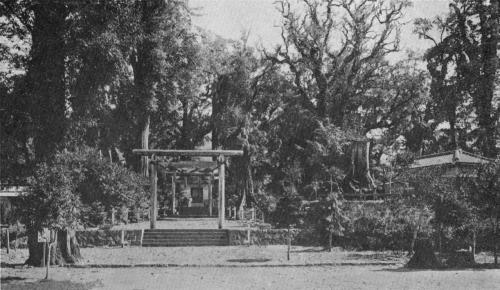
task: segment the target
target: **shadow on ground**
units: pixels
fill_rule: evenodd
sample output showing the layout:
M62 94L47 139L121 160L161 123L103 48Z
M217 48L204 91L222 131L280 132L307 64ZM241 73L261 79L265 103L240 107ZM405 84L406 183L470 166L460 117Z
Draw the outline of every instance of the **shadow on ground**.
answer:
M394 272L399 273L412 272L416 272L437 271L483 271L489 269L495 269L493 268L486 268L479 266L478 267L470 268L442 268L422 269L411 269L406 267L396 268L385 268L376 270L374 271L381 272Z
M27 278L23 278L14 276L6 276L8 277L2 277L1 280L2 285L4 283L8 283L12 281L17 281L24 280Z
M21 282L26 279L23 278L9 276L1 279L2 289L7 290L29 289L44 290L87 290L93 288L97 283L86 283L84 284L80 283L76 283L69 281L41 280L34 282Z
M327 250L328 249L317 248L313 248L311 249L295 250L291 250L292 253L304 253L321 252L326 252Z
M271 259L263 258L261 259L229 259L226 261L231 262L247 263L258 262L266 262L271 261Z
M0 265L1 268L11 268L22 267L26 264L20 263L8 263L2 262Z

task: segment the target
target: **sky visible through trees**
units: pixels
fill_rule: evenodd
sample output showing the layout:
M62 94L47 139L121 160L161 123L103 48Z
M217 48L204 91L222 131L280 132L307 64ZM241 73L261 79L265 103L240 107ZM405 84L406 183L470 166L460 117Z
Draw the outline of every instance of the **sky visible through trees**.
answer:
M191 0L190 5L194 10L196 15L193 19L193 23L223 37L231 39L239 39L243 31L250 31L250 45L261 45L267 48L271 48L280 42L280 25L281 21L279 13L275 5L273 0L254 0L250 1L240 0ZM412 23L413 19L421 17L433 17L446 14L448 10L449 0L438 1L428 0L421 0L419 1L413 1L412 7L407 8L405 15L406 25L404 25L402 36L402 45L403 49L423 50L429 47L431 44L423 40L419 40L417 36L412 33Z

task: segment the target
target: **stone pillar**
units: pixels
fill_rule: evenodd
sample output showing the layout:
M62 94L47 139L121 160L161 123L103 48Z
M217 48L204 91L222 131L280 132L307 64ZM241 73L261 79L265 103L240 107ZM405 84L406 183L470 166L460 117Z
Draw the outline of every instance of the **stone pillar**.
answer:
M219 215L219 229L223 229L224 227L225 211L225 156L221 154L218 158L218 164L219 178L218 182L219 198L218 217Z
M156 228L157 210L157 177L156 162L152 161L154 162L150 162L150 178L151 188L150 219L150 226L151 230Z

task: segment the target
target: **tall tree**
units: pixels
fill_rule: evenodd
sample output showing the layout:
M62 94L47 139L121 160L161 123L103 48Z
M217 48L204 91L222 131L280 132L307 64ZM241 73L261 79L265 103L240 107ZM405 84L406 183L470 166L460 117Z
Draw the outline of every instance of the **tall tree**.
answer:
M344 116L355 111L362 102L364 94L381 68L387 65L384 57L390 53L398 50L398 26L404 9L409 3L405 1L355 1L341 0L313 1L305 0L300 2L303 13L296 12L289 1L279 1L279 10L283 18L282 33L282 43L268 58L276 63L284 64L290 72L297 92L297 96L303 107L313 112L319 118L329 117L338 126L344 125ZM339 21L335 19L336 15L342 15Z
M136 7L132 1L118 0L114 1L98 1L72 2L70 7L73 15L67 19L67 85L69 93L68 103L71 107L69 131L67 135L65 147L76 147L84 144L105 150L117 145L120 134L115 129L113 114L119 99L128 88L130 83L129 56L135 41L134 35L138 33L138 18L135 12Z
M495 156L496 129L499 113L495 111L494 94L496 83L498 63L497 48L499 40L499 27L500 23L499 4L498 0L484 1L455 0L450 5L450 13L445 19L437 18L432 21L424 19L420 19L416 22L419 35L432 41L434 45L428 52L426 56L429 70L433 78L433 97L446 116L450 124L451 134L455 135L457 124L461 121L469 124L471 119L475 119L474 127L469 130L474 149L480 151L486 156ZM460 113L468 102L472 103L473 114L466 111L467 115L460 117ZM434 37L433 28L437 28L441 39ZM458 140L453 135L451 139L452 144L456 144Z
M183 38L189 33L190 17L185 1L169 1L155 0L153 1L137 1L140 17L140 31L137 44L131 58L133 70L135 101L137 105L138 123L140 128L141 148L148 149L152 115L158 112L160 103L167 104L165 100L172 96L179 84L177 80L172 77L177 68L176 64L188 61L182 51ZM141 170L144 175L148 174L147 160L145 156L141 164Z
M35 126L34 147L37 160L42 161L50 157L62 142L66 128L66 108L65 73L65 41L64 37L66 30L65 21L68 11L66 5L60 1L38 1L30 5L32 16L32 23L30 29L32 42L26 78L27 94L32 98L31 112Z

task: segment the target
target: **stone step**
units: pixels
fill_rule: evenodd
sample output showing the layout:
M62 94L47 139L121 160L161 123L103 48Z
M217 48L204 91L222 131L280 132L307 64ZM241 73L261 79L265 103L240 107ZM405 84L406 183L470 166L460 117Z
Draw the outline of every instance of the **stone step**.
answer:
M145 232L144 235L153 235L157 236L159 235L164 236L173 235L177 235L196 236L205 236L222 235L226 235L226 233L214 232L215 233L205 232Z
M153 229L151 230L145 230L142 242L142 245L146 247L159 246L212 246L210 245L217 246L228 245L228 234L227 230L209 229Z
M143 247L144 245L157 244L168 245L172 244L185 245L196 245L200 244L207 245L227 245L227 240L225 239L219 239L217 240L147 240L143 241Z
M213 232L226 233L227 231L228 230L220 229L147 229L143 231L146 233L151 233L153 232L158 233L167 233L176 232L174 233L183 232L208 232L212 233Z
M212 241L227 240L227 236L220 236L216 237L144 237L143 239L143 243L146 241Z
M152 237L154 238L149 237L145 237L144 239L143 237L143 242L146 241L214 241L227 240L227 237L210 237L206 238L186 237Z
M185 236L144 236L142 241L149 240L180 240L178 241L187 240L223 240L227 239L227 236L217 236L205 237Z
M144 244L143 242L143 247L184 247L203 246L226 246L229 244L225 243L217 243L211 242L209 243L146 243Z
M179 215L183 217L190 216L208 216L209 214L209 208L207 207L181 207L179 210ZM212 212L213 216L217 214L217 211L213 209Z
M227 243L227 239L226 238L222 238L220 239L145 239L143 240L143 244L156 243L219 243L219 242L223 243Z
M188 236L190 237L182 236L166 236L156 237L147 236L143 237L143 241L146 240L220 240L227 239L227 236L216 236L206 237L202 237Z

